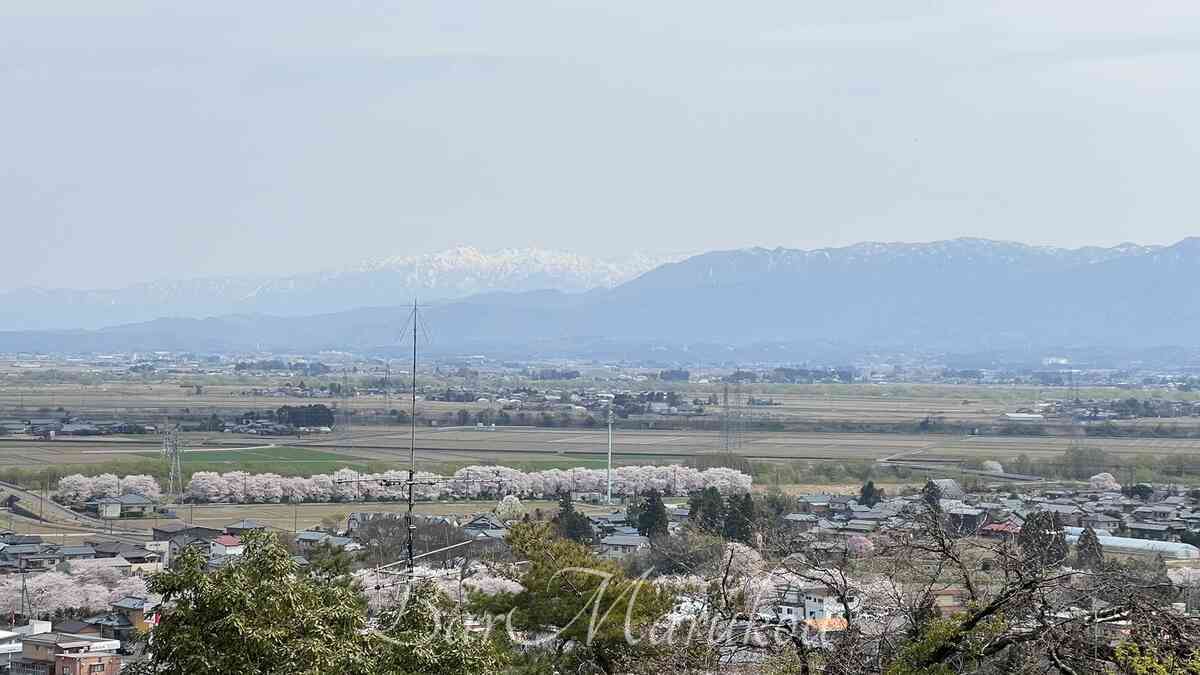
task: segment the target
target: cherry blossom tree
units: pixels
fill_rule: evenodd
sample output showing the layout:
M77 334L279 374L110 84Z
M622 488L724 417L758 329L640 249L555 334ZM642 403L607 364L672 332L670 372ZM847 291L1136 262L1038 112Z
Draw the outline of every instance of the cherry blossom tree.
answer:
M1089 487L1094 490L1110 491L1115 492L1121 490L1121 486L1112 474L1107 472L1103 472L1089 477Z
M119 480L117 476L109 473L105 473L97 476L92 479L92 497L97 498L102 498L115 497L119 496Z
M155 479L151 476L143 474L125 476L120 482L120 489L122 495L133 494L139 495L151 500L156 501L161 498L161 490L159 485Z
M854 535L848 538L846 545L847 551L851 556L860 558L870 556L874 551L875 547L873 542L865 536L859 535Z
M67 504L76 504L84 502L90 499L94 492L94 479L78 474L74 474L63 477L59 482L57 488L57 500Z
M519 498L510 494L502 498L495 509L498 517L504 521L509 521L519 519L524 511Z

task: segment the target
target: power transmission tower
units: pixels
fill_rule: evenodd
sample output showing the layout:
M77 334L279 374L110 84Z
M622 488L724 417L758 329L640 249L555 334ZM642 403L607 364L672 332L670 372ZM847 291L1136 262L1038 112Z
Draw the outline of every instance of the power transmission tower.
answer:
M724 451L731 452L741 448L743 429L745 423L741 397L741 386L736 384L731 392L730 384L726 383L723 390L721 425L722 439L722 447Z
M165 430L163 438L162 454L168 463L168 472L167 493L168 497L173 497L176 504L181 500L183 488L182 451L179 446L178 433L178 424Z

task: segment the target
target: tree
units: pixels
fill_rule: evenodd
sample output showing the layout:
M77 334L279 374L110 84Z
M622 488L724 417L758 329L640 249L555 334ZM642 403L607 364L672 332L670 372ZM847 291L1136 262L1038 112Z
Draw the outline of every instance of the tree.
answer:
M755 506L749 493L740 496L734 495L729 497L722 530L723 535L727 540L749 544L753 538L755 517Z
M1089 525L1085 527L1076 544L1076 555L1078 567L1093 571L1102 569L1104 562L1103 549L1093 528Z
M550 635L557 654L563 654L563 671L584 672L587 666L605 673L628 671L640 654L651 648L647 639L631 646L626 640L626 629L633 635L641 635L669 611L672 601L668 594L643 581L628 578L615 562L598 559L583 545L556 537L547 525L538 523L521 523L510 529L507 540L517 558L528 562L518 580L523 590L517 593L499 592L492 596L472 595L471 613L487 616L511 616L514 629Z
M927 506L933 511L937 513L941 513L941 507L940 502L943 496L941 489L933 480L928 480L922 491L922 499Z
M652 488L648 493L637 522L638 533L652 539L666 536L668 532L668 525L669 521L665 505L659 492Z
M1122 491L1129 496L1134 497L1143 501L1147 501L1154 496L1154 489L1152 486L1145 483L1140 483L1127 487Z
M882 492L877 490L872 480L868 480L862 487L860 491L859 503L864 506L873 507L881 501Z
M343 586L324 584L307 575L298 574L298 568L284 547L269 535L253 533L246 536L246 553L219 569L208 572L204 556L194 548L185 549L174 569L150 577L149 591L163 596L163 608L151 641L146 644L147 658L125 672L173 675L214 672L283 674L288 673L320 674L333 672L355 674L377 673L372 664L372 639L355 591Z
M1067 558L1068 548L1064 533L1055 513L1047 511L1038 511L1031 513L1022 525L1017 537L1017 542L1025 560L1035 565L1035 569L1042 569L1062 563Z
M378 618L382 640L375 666L377 673L446 675L488 675L501 672L508 659L508 653L500 648L493 636L481 636L467 630L452 607L430 581L417 582L397 606L384 610Z
M594 536L593 528L587 517L576 511L569 493L563 492L560 496L559 505L560 509L557 518L558 531L561 536L569 540L577 542L590 542Z
M711 533L721 533L725 518L725 509L724 502L718 489L710 486L692 494L689 500L689 520L700 530Z
M524 510L518 497L510 494L505 496L497 505L496 510L497 516L503 521L515 520L521 517Z
M309 549L305 556L310 565L306 568L307 573L316 579L325 583L355 587L351 574L355 556L342 548L326 542L321 542Z

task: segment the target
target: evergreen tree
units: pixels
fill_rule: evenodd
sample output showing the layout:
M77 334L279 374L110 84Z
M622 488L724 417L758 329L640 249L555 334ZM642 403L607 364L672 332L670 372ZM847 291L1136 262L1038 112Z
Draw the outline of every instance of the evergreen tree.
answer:
M1025 560L1041 569L1062 563L1067 558L1068 548L1064 533L1055 513L1044 511L1038 511L1033 513L1025 520L1017 537L1017 542L1021 549Z
M721 532L725 519L725 506L719 491L714 487L709 486L700 491L692 494L689 500L690 513L689 520L698 528L703 531L716 534Z
M860 491L859 504L869 507L873 507L881 501L882 491L877 490L874 484L873 480L868 480L862 487Z
M594 536L593 528L589 519L575 510L569 493L564 492L560 496L559 505L560 509L557 518L558 530L561 536L567 539L578 542L590 542Z
M940 501L942 498L942 492L940 487L931 480L928 480L922 491L922 499L934 512L941 513L941 508Z
M651 489L647 495L637 523L639 534L654 539L667 536L668 531L668 515L661 495L657 490Z
M1094 530L1091 526L1086 526L1076 543L1077 564L1079 568L1096 571L1102 569L1104 561L1103 549Z
M753 537L754 505L751 497L748 493L742 496L734 495L729 498L722 531L723 536L728 540L749 544Z

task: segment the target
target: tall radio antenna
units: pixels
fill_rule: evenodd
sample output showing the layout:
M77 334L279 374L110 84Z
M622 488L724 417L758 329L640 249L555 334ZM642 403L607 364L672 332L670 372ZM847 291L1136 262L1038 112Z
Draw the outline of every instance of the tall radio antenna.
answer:
M413 573L414 557L413 552L415 526L413 521L414 499L414 485L416 470L415 453L416 431L416 402L417 392L416 388L418 343L418 303L414 300L411 320L412 326L413 354L412 358L411 377L410 443L410 465L408 473L408 492L406 521L407 537L406 541L408 569L409 573Z

